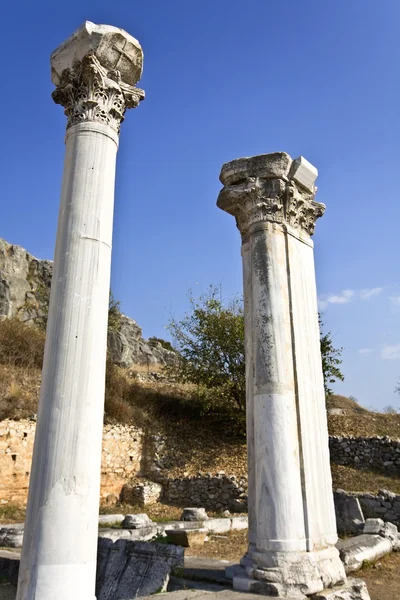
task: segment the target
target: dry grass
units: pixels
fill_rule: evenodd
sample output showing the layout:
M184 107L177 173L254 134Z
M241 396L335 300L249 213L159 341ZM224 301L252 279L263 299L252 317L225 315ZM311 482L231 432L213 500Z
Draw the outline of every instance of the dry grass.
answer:
M0 364L24 367L29 369L42 367L44 348L45 334L41 329L34 327L29 327L17 319L5 319L0 321Z
M40 381L41 373L39 369L35 368L29 368L22 366L0 364L0 420L7 418L15 419L16 420L29 417L37 412L37 405L40 387Z
M328 415L329 434L337 436L363 436L367 437L380 436L387 436L394 439L400 439L400 414L384 414L369 412L365 412L367 413L342 416Z
M4 524L11 523L20 523L24 522L25 518L25 508L23 507L11 504L0 504L0 523Z
M326 405L327 409L344 409L348 412L358 414L365 414L369 412L369 411L360 405L354 400L350 398L343 396L334 394L327 397L326 401Z
M370 471L358 470L348 466L331 464L333 483L334 489L340 488L350 492L369 492L376 493L380 489L387 489L400 495L400 476L383 474L375 471Z

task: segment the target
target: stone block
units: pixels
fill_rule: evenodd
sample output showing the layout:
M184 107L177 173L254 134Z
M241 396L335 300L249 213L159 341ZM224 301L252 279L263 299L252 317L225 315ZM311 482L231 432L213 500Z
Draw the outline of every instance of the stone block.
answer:
M129 600L166 590L171 571L175 569L183 569L184 563L184 552L183 548L170 545L142 542L131 542L127 540L120 540L114 543L104 539L99 539L96 584L96 600Z
M98 536L103 538L107 538L111 540L116 541L119 539L127 539L133 541L148 541L155 537L158 533L158 529L156 524L152 524L151 526L138 528L139 529L125 529L117 527L111 528L103 528L99 530Z
M194 529L168 529L164 531L172 543L179 546L188 547L196 547L204 545L205 540L207 536L208 531L204 528L198 529L192 528Z
M206 512L205 508L184 508L180 518L181 518L181 521L203 521L209 518Z
M248 529L248 517L246 516L241 516L239 517L232 517L231 520L231 529L234 530L243 530Z
M5 526L0 529L0 547L20 548L22 546L24 531L23 527Z
M345 584L339 587L330 589L311 596L311 600L370 600L370 596L364 581L359 579L348 579Z
M109 514L105 515L99 515L99 524L112 524L121 523L124 519L124 515L120 514Z
M353 496L347 494L341 490L337 490L334 494L335 514L336 512L337 529L339 534L348 533L358 533L362 524L365 520L359 499Z
M364 525L363 532L365 534L375 534L388 539L393 543L398 541L398 531L397 527L393 524L389 522L385 522L381 519L377 518L375 519L367 519Z
M121 527L125 529L138 529L151 526L154 523L150 519L147 514L144 513L140 514L127 514L122 522Z
M223 533L227 532L231 530L231 519L227 518L211 518L204 521L203 526L207 531L214 533Z
M287 153L281 152L266 154L250 157L239 158L224 164L221 169L220 180L226 187L237 183L244 179L256 177L265 178L276 178L287 177L292 163L292 159Z
M363 534L349 539L339 541L336 546L339 551L341 559L347 573L360 569L364 561L374 562L392 551L392 544L389 540L378 535Z

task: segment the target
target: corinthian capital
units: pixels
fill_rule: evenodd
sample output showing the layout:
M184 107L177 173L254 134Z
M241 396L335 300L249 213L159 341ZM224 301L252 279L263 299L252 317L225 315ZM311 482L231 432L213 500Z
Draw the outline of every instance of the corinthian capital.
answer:
M100 122L110 126L114 130L118 132L126 110L137 106L144 97L144 91L134 86L141 77L143 66L143 52L138 41L121 29L106 25L95 25L87 20L69 39L53 52L51 58L52 80L56 87L52 94L54 101L64 107L68 120L67 127L86 121Z
M249 232L261 227L267 222L280 224L301 230L308 235L313 235L316 219L324 214L325 206L314 200L317 189L314 184L318 174L317 169L302 157L294 160L286 153L273 153L247 158L241 158L223 165L220 175L220 179L224 186L219 195L217 202L219 208L235 216L237 225L244 239L248 236Z

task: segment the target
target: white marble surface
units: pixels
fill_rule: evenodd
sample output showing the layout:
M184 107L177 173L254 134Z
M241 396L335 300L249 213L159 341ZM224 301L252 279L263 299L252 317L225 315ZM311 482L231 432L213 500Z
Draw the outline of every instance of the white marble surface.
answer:
M57 86L52 95L55 102L62 105L68 118L64 169L41 387L17 596L18 600L95 600L98 515L104 406L105 373L116 157L118 146L118 132L126 109L137 106L144 96L143 91L134 87L142 72L142 51L136 40L118 28L87 22L52 54L52 80Z
M254 582L262 583L261 589L265 594L271 588L278 595L288 593L312 594L345 581L345 574L335 545L337 537L329 459L328 436L320 348L312 236L316 220L324 213L325 205L314 201L317 169L302 157L293 161L285 152L236 160L222 167L220 178L224 186L219 195L217 205L234 216L242 236L245 310L245 342L251 368L246 364L248 408L247 412L249 473L254 469L253 485L249 479L249 506L252 515L249 521L255 523L255 547L242 563L247 576L234 579L234 586L246 585L250 589L258 589Z
M243 243L241 251L242 259L243 286L245 324L245 335L246 403L246 433L248 465L248 538L249 544L248 553L249 557L256 546L257 519L256 512L256 477L254 443L254 413L253 390L253 372L254 368L253 363L252 340L252 287L251 264L251 253L249 241Z
M65 163L46 341L42 383L32 464L32 469L19 582L18 600L83 599L94 598L97 545L98 512L104 395L107 328L111 257L115 165L118 137L101 124L85 123L71 128L67 134Z

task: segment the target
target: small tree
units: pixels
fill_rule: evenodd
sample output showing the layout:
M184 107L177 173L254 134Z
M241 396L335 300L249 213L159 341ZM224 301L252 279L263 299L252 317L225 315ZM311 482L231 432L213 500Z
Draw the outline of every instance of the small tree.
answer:
M237 297L225 304L222 298L221 290L214 286L210 286L209 291L195 300L190 292L189 297L191 311L179 321L172 319L167 328L173 337L175 347L179 354L176 364L169 367L168 371L181 381L196 384L203 389L210 390L214 399L234 405L242 413L245 409L245 374L243 301Z
M120 301L116 301L113 294L112 290L110 288L109 298L108 321L108 328L114 331L120 331L121 321Z
M328 396L332 394L332 389L328 386L337 380L344 381L344 376L339 368L342 363L341 355L344 348L335 348L332 341L331 332L324 333L322 332L323 324L321 316L319 313L320 343L321 351L325 393Z
M243 302L241 298L236 298L224 304L220 289L211 285L208 292L196 299L190 294L190 311L179 321L172 319L167 328L173 337L178 356L177 362L166 369L170 374L180 381L199 385L200 391L208 390L207 400L210 407L222 401L243 413L245 409L245 363ZM338 379L343 381L344 377L338 366L343 362L340 358L342 350L334 348L330 332L323 334L321 317L319 317L321 335L320 339L325 391L328 396L332 392L328 385Z

